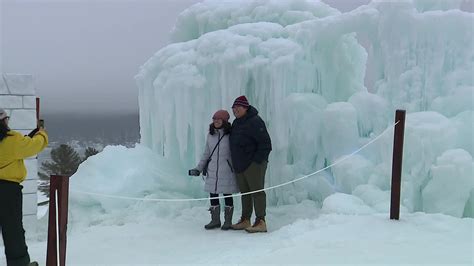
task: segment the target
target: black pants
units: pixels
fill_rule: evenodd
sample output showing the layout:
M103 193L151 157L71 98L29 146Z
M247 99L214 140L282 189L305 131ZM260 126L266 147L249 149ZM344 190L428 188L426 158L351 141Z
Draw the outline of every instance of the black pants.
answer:
M220 204L219 199L215 199L214 197L218 197L220 195L216 194L210 193L211 201L210 199L211 206L221 205ZM233 206L233 199L232 197L228 197L226 198L225 199L225 205L228 206ZM232 194L222 194L225 196L229 196Z
M30 260L25 239L25 233L22 220L22 204L23 198L21 185L17 183L0 180L0 224L5 250L6 257L8 266L25 266L29 264Z

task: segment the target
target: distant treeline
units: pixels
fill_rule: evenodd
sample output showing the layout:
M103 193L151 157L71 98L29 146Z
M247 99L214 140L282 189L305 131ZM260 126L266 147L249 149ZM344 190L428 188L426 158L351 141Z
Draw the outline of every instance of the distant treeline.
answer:
M50 141L64 143L75 140L101 143L106 145L111 144L124 144L139 141L139 113L109 114L102 114L44 114L42 119L45 119L45 125L50 137Z

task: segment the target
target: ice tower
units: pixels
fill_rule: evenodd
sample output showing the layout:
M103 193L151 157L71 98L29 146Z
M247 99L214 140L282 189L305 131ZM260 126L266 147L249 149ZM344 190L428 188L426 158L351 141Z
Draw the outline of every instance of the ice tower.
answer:
M181 14L171 35L172 43L159 51L144 64L136 78L139 89L141 143L183 168L195 163L203 148L207 125L213 112L221 108L229 110L234 97L245 94L267 123L274 145L267 177L267 186L279 184L315 171L350 153L382 132L393 123L394 109L401 108L408 110L402 193L402 204L407 211L441 212L459 217L472 216L473 188L473 94L474 90L473 67L474 59L473 14L461 11L456 6L426 5L426 1L377 1L344 14L319 1L302 0L256 0L252 1L207 1L194 5ZM388 134L361 153L322 174L293 185L271 191L269 195L270 204L288 204L308 199L320 202L334 192L354 194L376 211L388 211L388 196L390 185L392 135Z

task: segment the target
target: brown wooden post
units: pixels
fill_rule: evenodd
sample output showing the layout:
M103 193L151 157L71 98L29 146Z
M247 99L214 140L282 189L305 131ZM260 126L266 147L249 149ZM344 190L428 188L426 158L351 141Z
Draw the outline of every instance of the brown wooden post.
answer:
M66 266L66 252L67 234L68 212L69 176L51 175L50 184L49 218L48 227L48 234L47 253L46 266ZM56 225L56 189L58 192L58 200L59 242L60 264L57 264L57 248Z
M391 219L399 220L400 206L401 182L402 167L403 151L404 138L405 120L406 110L396 110L395 122L398 122L395 127L394 134L393 156L392 161L392 170L391 193L390 220Z
M38 96L36 99L36 115L37 123L39 122L40 118L40 99Z

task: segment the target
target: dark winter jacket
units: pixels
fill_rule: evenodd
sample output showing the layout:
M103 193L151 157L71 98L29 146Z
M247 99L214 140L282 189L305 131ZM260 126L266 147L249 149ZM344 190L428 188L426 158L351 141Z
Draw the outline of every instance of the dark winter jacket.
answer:
M264 122L258 115L258 111L252 106L250 106L245 116L234 120L232 126L232 131L230 137L230 143L232 162L236 173L242 173L249 167L252 162L261 163L268 160L269 154L272 149L271 140Z

